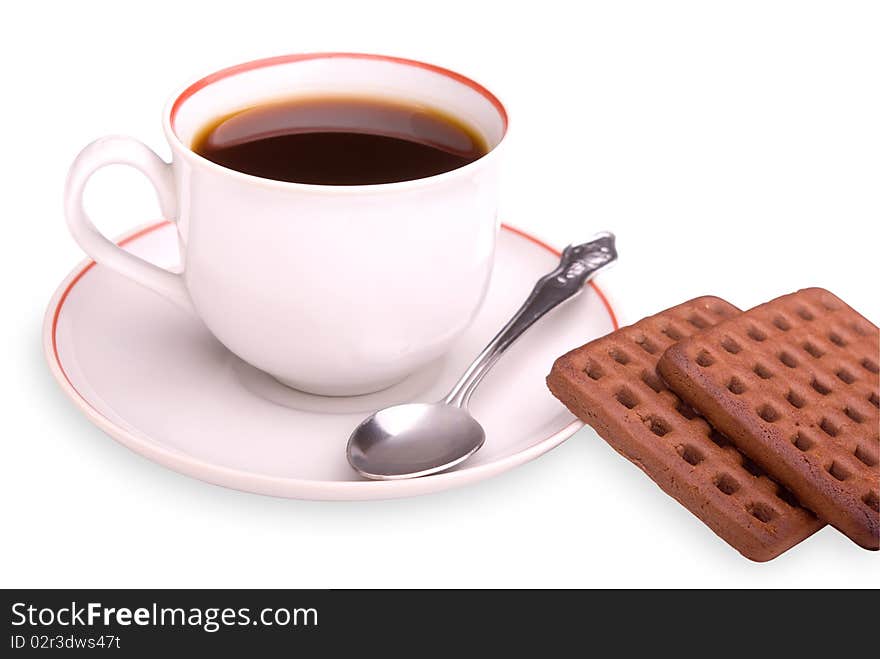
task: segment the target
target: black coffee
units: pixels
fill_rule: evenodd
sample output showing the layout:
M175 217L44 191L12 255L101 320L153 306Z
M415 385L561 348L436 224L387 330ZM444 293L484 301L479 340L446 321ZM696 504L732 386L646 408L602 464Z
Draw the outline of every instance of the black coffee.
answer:
M198 154L220 165L255 176L282 181L329 185L358 185L398 182L426 177L456 169L485 155L489 150L485 140L471 128L453 117L435 110L413 105L370 98L317 97L262 104L222 117L203 128L195 137L191 148Z

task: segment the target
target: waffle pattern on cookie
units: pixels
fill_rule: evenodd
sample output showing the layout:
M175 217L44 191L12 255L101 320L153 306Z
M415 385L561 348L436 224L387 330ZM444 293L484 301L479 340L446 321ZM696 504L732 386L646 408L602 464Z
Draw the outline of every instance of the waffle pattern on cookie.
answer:
M811 510L865 548L877 549L880 531L878 454L880 450L880 368L880 330L830 292L812 287L776 299L703 330L669 348L660 361L659 370L671 389L691 405L699 408L708 420L735 443L739 449L790 490Z
M665 491L710 527L714 532L748 558L758 561L770 560L815 532L823 524L798 504L790 493L766 476L753 462L747 459L722 435L664 385L655 368L665 349L696 332L739 315L740 310L717 297L702 297L672 308L593 341L557 359L547 380L551 392L613 447L641 469Z

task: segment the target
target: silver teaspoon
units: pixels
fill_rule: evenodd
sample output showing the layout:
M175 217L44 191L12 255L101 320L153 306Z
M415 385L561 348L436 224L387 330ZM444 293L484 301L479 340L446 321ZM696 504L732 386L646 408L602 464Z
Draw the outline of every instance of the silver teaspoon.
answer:
M601 233L592 241L579 245L566 247L556 268L539 279L531 293L519 310L478 356L443 400L436 403L416 403L396 405L378 411L361 422L352 433L347 446L348 461L357 472L370 479L388 480L420 477L443 471L461 463L475 453L485 442L485 431L467 410L469 399L479 383L506 350L539 319L563 302L577 295L598 270L616 260L615 237L610 233Z

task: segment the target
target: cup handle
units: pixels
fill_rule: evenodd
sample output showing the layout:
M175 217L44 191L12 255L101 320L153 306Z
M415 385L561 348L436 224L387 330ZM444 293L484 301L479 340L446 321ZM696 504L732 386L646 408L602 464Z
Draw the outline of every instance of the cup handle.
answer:
M156 192L163 216L168 219L176 219L176 201L175 186L170 164L162 160L155 152L138 140L124 136L108 136L94 141L82 150L72 164L67 179L64 196L65 214L70 232L82 249L98 263L158 293L184 309L195 312L182 275L157 266L126 251L101 234L83 208L83 192L91 176L106 165L119 164L131 166L143 173L151 182Z

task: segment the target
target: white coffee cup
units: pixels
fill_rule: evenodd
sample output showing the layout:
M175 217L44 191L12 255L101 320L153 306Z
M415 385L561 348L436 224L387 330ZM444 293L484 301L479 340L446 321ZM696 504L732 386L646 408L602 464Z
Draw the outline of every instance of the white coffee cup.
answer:
M66 218L74 238L94 260L194 312L230 351L291 387L324 395L355 395L383 389L440 356L472 321L488 287L498 226L497 197L500 148L508 128L505 109L492 93L466 77L432 65L387 56L341 53L279 56L226 68L190 84L167 104L162 124L173 155L170 165L136 139L118 136L104 137L84 148L71 167L65 193ZM386 184L339 186L290 183L256 177L220 166L191 151L190 145L197 131L217 118L264 101L340 93L410 102L442 110L465 122L491 146L488 154L458 169L426 178ZM126 164L141 170L154 184L164 216L177 224L183 273L164 270L123 250L101 235L83 210L82 195L88 180L95 171L109 164Z

